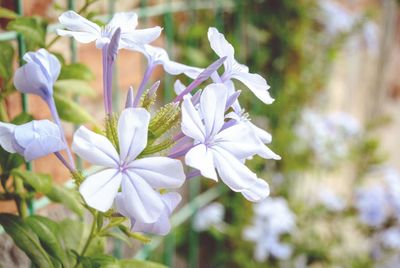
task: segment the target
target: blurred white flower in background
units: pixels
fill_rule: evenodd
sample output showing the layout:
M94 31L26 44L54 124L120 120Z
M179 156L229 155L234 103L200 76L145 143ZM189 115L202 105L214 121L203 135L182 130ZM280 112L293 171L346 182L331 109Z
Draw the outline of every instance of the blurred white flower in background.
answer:
M226 225L224 221L225 209L223 205L216 202L214 202L200 209L194 216L193 229L199 232L209 230L210 228L214 228L221 232L225 231Z
M331 189L327 188L322 188L318 194L319 200L321 204L325 206L328 210L335 212L339 212L345 209L346 205L346 204L343 198L342 198L335 192Z
M271 255L279 259L287 259L291 256L292 250L291 245L280 243L280 235L292 232L295 228L295 215L289 208L286 200L280 197L274 198L269 197L260 203L253 205L254 211L254 216L252 221L252 225L244 229L243 236L244 239L255 243L254 258L259 262L263 262Z

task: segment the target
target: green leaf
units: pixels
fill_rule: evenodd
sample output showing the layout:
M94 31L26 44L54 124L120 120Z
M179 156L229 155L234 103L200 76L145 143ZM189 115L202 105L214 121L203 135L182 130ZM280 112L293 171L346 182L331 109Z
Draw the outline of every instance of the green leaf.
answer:
M65 250L60 242L60 237L58 237L59 232L59 228L56 222L44 217L40 216L31 216L26 219L27 225L33 230L38 237L45 250L53 257L59 261L64 267L68 266L67 262L67 258Z
M10 64L13 60L14 56L14 49L11 44L12 43L6 42L0 42L0 77L6 82L12 78L13 72L13 66L14 65Z
M18 17L18 14L11 10L3 7L0 7L0 18L9 19L14 19Z
M58 80L55 84L54 86L55 92L65 95L69 96L78 95L88 96L92 97L96 95L95 91L93 89L88 82L84 81L85 80L69 79L65 79L63 80Z
M38 192L46 194L52 189L52 181L50 176L45 174L41 174L30 171L17 169L13 169L11 173L14 176L21 178L23 181L31 186Z
M67 98L67 97L60 94L55 93L54 96L55 101L57 109L59 113L59 115L62 120L76 124L82 124L90 122L94 122L94 120L90 114L84 109L79 105L72 100Z
M21 112L20 114L13 118L14 119L10 122L17 125L20 125L28 122L33 120L34 119L33 116L25 112Z
M120 232L116 232L110 231L103 234L102 235L102 236L107 237L111 237L119 240L125 243L130 247L132 246L132 242L130 241L129 237Z
M60 203L64 205L72 211L82 217L83 215L83 208L80 202L80 198L76 191L73 191L69 189L54 184L50 191L46 193L47 197L54 202Z
M7 25L7 30L15 31L23 35L28 51L33 51L40 47L45 47L45 40L47 28L47 22L43 19L39 17L18 17Z
M69 79L73 79L84 80L89 81L94 79L95 78L93 73L92 72L86 65L78 63L73 63L75 64L66 65L62 66L62 67L59 78L60 80Z
M0 215L0 223L3 227L6 232L12 237L16 245L22 250L23 250L32 262L34 264L38 267L54 267L52 263L50 258L46 252L42 247L39 240L38 236L31 230L27 224L18 217L14 215L4 213Z
M115 263L107 265L102 266L102 267L107 268L166 268L168 267L161 264L153 262L145 261L141 260L129 259L122 259L124 260L120 260Z

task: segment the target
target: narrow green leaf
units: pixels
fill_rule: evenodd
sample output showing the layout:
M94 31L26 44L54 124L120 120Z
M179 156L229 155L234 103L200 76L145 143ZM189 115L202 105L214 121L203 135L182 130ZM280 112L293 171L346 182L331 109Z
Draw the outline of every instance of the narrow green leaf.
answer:
M132 242L130 241L129 237L120 232L116 232L110 231L108 232L103 234L102 236L107 237L111 237L119 240L125 243L130 247L132 246Z
M13 72L13 65L9 63L13 61L14 53L14 49L11 44L12 43L6 42L0 42L0 77L6 82L12 78Z
M63 80L58 80L55 84L54 86L55 92L65 95L69 96L78 95L88 96L92 97L96 95L96 94L94 90L90 85L89 83L83 80L73 79L65 79Z
M54 94L55 104L56 102L57 109L62 120L76 124L82 124L90 122L94 122L94 120L90 114L84 109L72 100L67 98L67 97L60 94Z
M13 118L14 119L10 122L17 125L20 125L28 122L33 120L34 119L33 116L28 113L24 112L21 112L20 114Z
M22 250L23 250L32 262L34 264L38 267L54 267L49 256L42 247L39 240L38 236L30 229L28 225L17 216L10 214L2 213L0 216L0 223L3 227L6 232L12 237L16 245Z
M83 215L83 208L80 202L80 198L76 191L71 190L57 185L53 185L50 191L46 193L47 197L54 202L60 203L64 205L72 211L82 217Z
M50 256L58 260L64 267L68 266L67 262L67 258L65 250L60 242L60 237L56 236L59 234L59 228L57 223L47 218L40 216L31 216L26 219L27 225L33 230L38 237L45 250L50 254Z
M31 51L35 50L40 47L45 47L45 40L47 28L47 22L43 19L39 17L18 17L7 25L7 30L15 31L23 35L27 46L27 50Z
M14 19L18 17L18 14L11 10L3 7L0 7L0 18L9 19Z
M45 174L41 174L30 171L17 169L13 169L11 173L14 176L16 176L22 179L23 181L31 186L38 192L46 194L51 191L52 185L52 181L50 176Z
M66 65L62 66L61 72L59 78L61 80L70 79L74 79L90 81L94 79L95 77L91 70L85 65L83 64L77 63L73 63L75 64Z

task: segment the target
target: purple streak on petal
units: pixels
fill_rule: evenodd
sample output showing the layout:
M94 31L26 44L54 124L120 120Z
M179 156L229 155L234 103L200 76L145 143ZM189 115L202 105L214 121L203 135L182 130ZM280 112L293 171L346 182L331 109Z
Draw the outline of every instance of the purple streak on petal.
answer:
M58 126L60 130L62 140L63 140L65 144L68 157L69 159L70 165L75 171L75 166L73 157L70 149L67 142L64 130L62 126L61 121L59 117L55 103L54 99L52 96L45 100L48 105L53 118L55 122Z
M189 93L199 85L210 77L213 73L217 71L219 67L223 64L227 57L226 56L217 60L209 66L202 72L199 75L195 80L194 79L190 85L174 99L174 102L178 102L182 100L185 95Z
M71 173L75 171L75 170L65 159L61 154L60 152L56 152L54 153L55 155L61 162Z
M134 107L137 107L139 103L141 97L144 91L146 85L151 76L152 73L156 65L149 63L142 80L137 92L134 102Z
M225 108L225 111L229 109L236 101L241 93L241 91L237 91L232 94L232 95L228 97Z
M125 108L132 108L133 106L133 98L134 100L133 88L131 85L128 90L127 95L126 101Z
M225 122L220 131L221 131L237 124L237 121L233 120L229 120L228 122Z
M187 174L186 179L191 179L197 177L201 175L200 171L196 170L195 170L191 171L191 172Z

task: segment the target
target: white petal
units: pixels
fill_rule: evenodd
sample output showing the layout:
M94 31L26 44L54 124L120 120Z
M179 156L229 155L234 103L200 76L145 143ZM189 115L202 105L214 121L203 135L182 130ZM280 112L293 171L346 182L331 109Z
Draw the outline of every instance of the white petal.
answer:
M13 133L16 126L12 124L1 122L0 123L0 144L3 149L10 153L15 153L16 151L14 148L12 143Z
M96 173L87 177L81 185L80 184L79 190L85 201L89 206L94 208L102 212L106 212L109 208L110 209L117 194L119 188L121 184L122 174L116 169L106 169Z
M95 165L107 167L117 167L119 164L119 158L118 154L116 150L109 140L104 136L93 132L89 130L85 127L81 126L75 133L73 138L72 149L75 153L85 160Z
M183 73L187 76L193 79L197 77L197 75L201 73L202 69L185 65L174 61L168 60L167 60L163 62L163 64L164 70L168 73L172 75L178 75Z
M138 17L136 13L132 12L118 12L113 15L113 17L106 27L107 27L115 31L117 28L121 28L121 33L132 32L134 31L138 24Z
M181 124L182 132L187 136L191 137L197 141L204 142L206 136L205 133L205 128L198 112L194 107L190 96L186 95L184 98L182 105L182 119Z
M60 73L61 67L61 65L59 61L54 55L49 53L47 50L42 48L35 52L27 52L23 57L23 59L27 62L34 62L40 66L43 73L50 83L50 80L53 84L56 81Z
M269 87L269 86L264 78L257 74L242 72L239 72L232 74L232 78L234 78L240 81L248 87L257 97L258 98L266 104L271 104L274 100L270 95L268 91Z
M186 88L186 86L178 79L177 79L174 84L174 90L176 94L177 95L178 95L183 92Z
M173 159L166 157L148 157L146 158L138 159L130 163L128 167L130 171L136 174L145 180L152 188L159 189L166 189L179 188L183 184L185 180L185 176L182 164L179 160Z
M249 121L247 124L251 127L257 137L264 143L270 143L272 141L272 137L269 133L253 124L253 123Z
M134 49L132 50L137 50L137 46L143 46L144 44L148 44L152 42L160 36L162 29L161 27L157 26L155 27L144 29L138 29L134 31L121 34L121 46L125 48Z
M214 165L214 161L212 151L208 149L207 148L204 144L199 144L194 147L186 154L185 159L185 163L189 166L199 170L200 171L202 176L212 179L216 181L218 180Z
M217 29L211 26L208 30L208 37L210 44L211 47L219 57L229 56L227 57L229 58L233 58L234 56L234 49L232 45L226 40L223 34L219 33Z
M175 192L170 192L163 194L161 197L167 209L168 213L168 215L172 214L172 213L179 204L181 202L182 198L180 194Z
M39 65L34 62L28 62L28 63L17 69L14 76L14 85L20 92L27 93L35 94L41 96L42 98L46 98L52 94L52 86L42 71Z
M144 223L154 223L159 219L164 208L164 204L161 199L160 194L150 187L148 183L134 173L128 171L122 182L122 193L125 203L125 207L132 219L133 217L136 221Z
M147 144L148 126L150 119L150 115L145 109L141 108L125 108L119 117L118 128L118 132L120 155L121 160L128 162L133 160L143 151Z
M256 174L249 170L246 166L233 156L227 151L221 148L213 148L214 154L214 158L219 175L224 183L231 189L236 192L241 192L247 200L254 202L260 201L265 198L269 195L269 189L268 184L264 181L258 178Z
M57 30L57 33L62 36L71 36L75 38L78 42L87 43L91 42L101 37L101 28L96 24L86 19L73 11L67 11L62 14L59 18L60 23L64 25L69 31L63 30Z
M207 137L211 137L218 133L221 129L224 123L224 119L225 105L227 97L227 90L224 84L211 84L204 89L200 99L200 106L204 121L206 132Z

